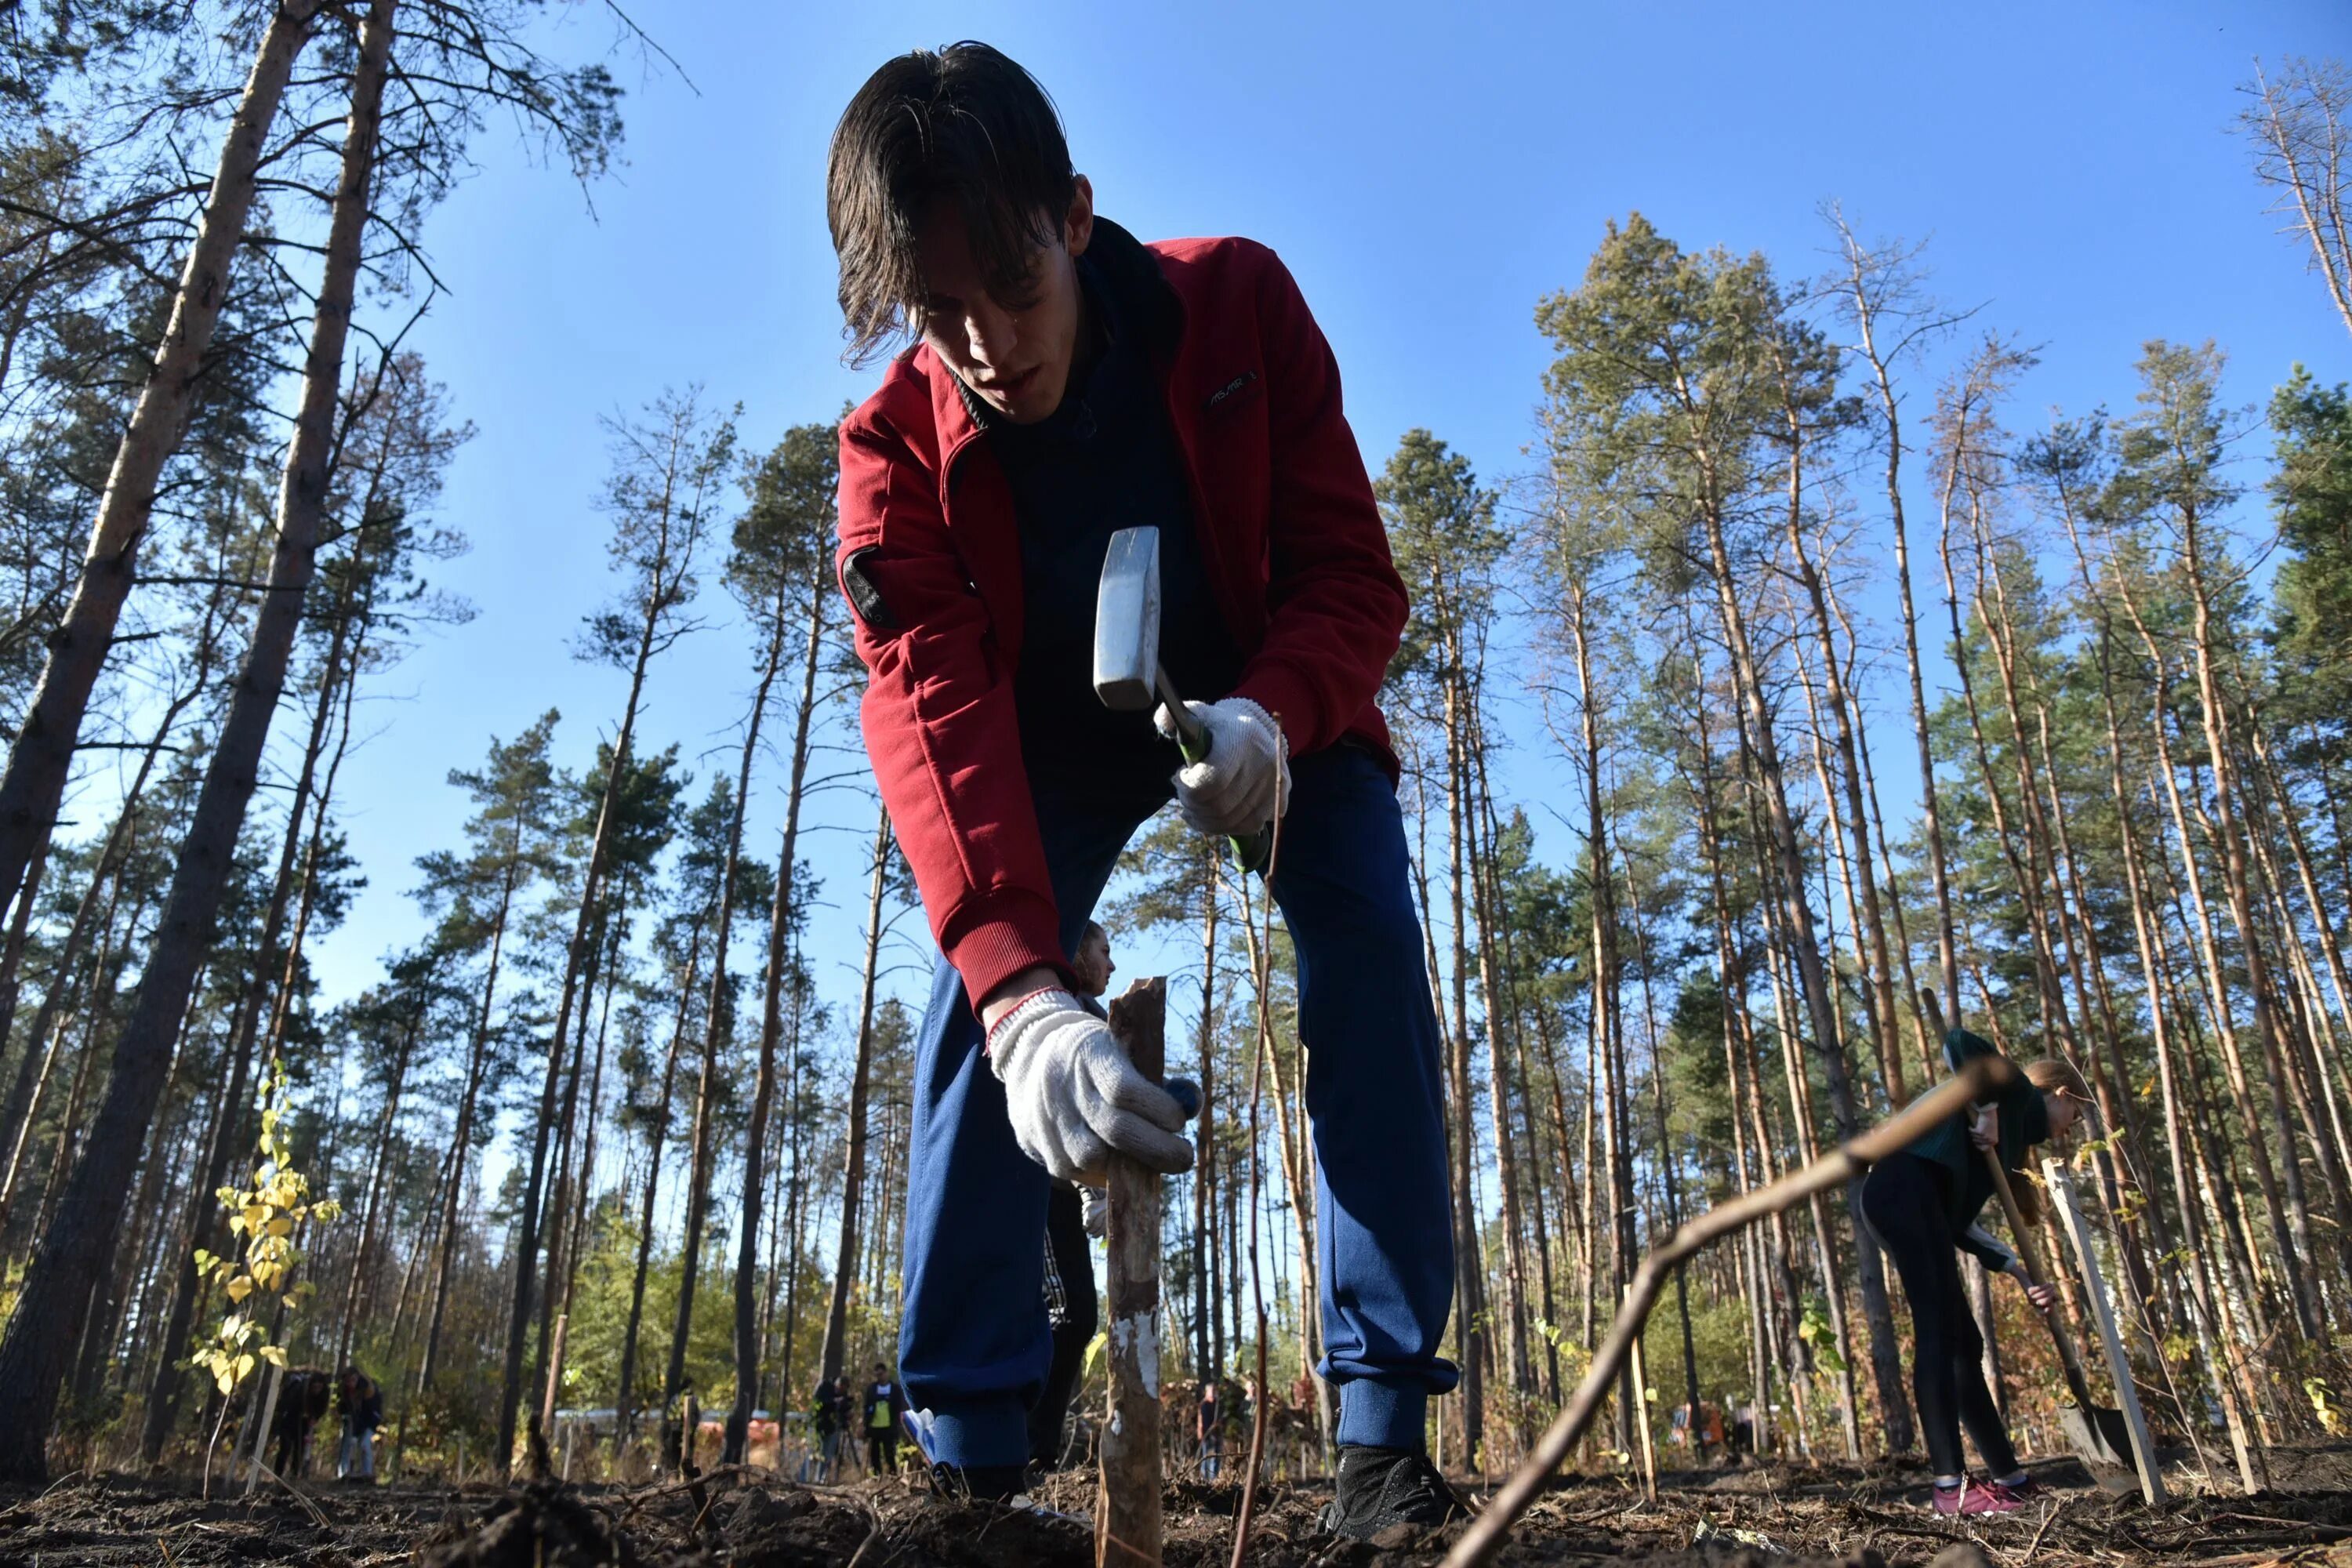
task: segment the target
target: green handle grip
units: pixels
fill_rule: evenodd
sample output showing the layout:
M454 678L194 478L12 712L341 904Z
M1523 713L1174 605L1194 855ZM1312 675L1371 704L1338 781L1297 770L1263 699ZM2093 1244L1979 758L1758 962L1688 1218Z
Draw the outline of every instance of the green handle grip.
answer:
M1242 872L1264 874L1271 858L1273 832L1270 822L1246 837L1230 837L1227 842ZM1210 750L1207 732L1201 729L1187 729L1180 722L1177 743L1188 764L1206 761Z

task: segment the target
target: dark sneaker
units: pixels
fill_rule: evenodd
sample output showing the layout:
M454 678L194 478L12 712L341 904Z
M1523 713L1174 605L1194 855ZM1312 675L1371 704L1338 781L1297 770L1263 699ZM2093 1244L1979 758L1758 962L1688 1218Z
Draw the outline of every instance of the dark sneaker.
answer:
M941 1461L931 1464L929 1471L932 1487L940 1496L952 1500L1025 1504L1026 1466L958 1467Z
M1345 1445L1339 1450L1335 1501L1326 1507L1320 1521L1326 1532L1365 1541L1398 1523L1432 1528L1468 1517L1468 1512L1423 1451Z
M1933 1510L1939 1515L1998 1514L2016 1511L2025 1505L2005 1489L1990 1483L1969 1483L1958 1488L1933 1488Z

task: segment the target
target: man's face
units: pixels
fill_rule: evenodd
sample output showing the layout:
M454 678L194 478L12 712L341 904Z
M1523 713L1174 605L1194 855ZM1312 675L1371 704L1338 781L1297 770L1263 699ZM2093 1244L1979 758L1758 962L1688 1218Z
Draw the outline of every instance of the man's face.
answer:
M1109 952L1107 936L1097 931L1090 931L1083 939L1071 964L1082 995L1098 998L1107 993L1115 969Z
M1033 252L1028 277L1005 299L992 295L971 250L963 219L952 199L935 200L918 235L929 294L921 320L921 338L990 408L1016 425L1043 421L1059 407L1066 392L1084 323L1082 291L1073 265L1090 242L1093 217L1090 184L1078 175L1071 207L1060 225L1055 243Z

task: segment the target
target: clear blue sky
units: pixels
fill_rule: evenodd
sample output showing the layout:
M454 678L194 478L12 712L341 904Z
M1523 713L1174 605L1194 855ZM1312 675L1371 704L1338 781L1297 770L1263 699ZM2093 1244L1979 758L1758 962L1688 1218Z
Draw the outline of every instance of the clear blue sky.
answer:
M764 446L788 423L827 418L874 379L842 368L822 190L825 140L848 94L888 54L978 36L1024 61L1055 93L1102 212L1145 236L1246 233L1284 253L1338 352L1356 433L1374 470L1405 428L1424 425L1468 454L1490 481L1521 470L1545 352L1530 323L1538 296L1576 282L1606 220L1638 207L1685 246L1762 249L1790 276L1822 265L1818 204L1834 196L1865 235L1930 237L1937 291L2045 352L2018 406L2126 405L2144 338L2216 339L2231 351L2234 399L2257 402L2298 358L2330 380L2352 376L2352 345L2294 242L2277 234L2232 123L2254 56L2352 53L2352 6L2339 0L1919 6L1884 4L792 5L737 0L631 0L630 11L685 70L642 77L626 58L627 166L593 190L594 216L560 172L532 166L496 131L479 139L482 170L430 221L428 245L450 291L414 340L480 434L452 471L444 511L475 543L444 578L480 609L378 685L373 741L346 769L341 811L373 886L318 955L331 997L372 981L380 953L416 934L409 861L456 838L464 804L442 777L557 705L565 762L579 766L620 701L619 678L571 661L568 637L605 589L602 521L588 505L606 467L596 417L688 382L744 406L745 439ZM729 743L749 686L745 639L721 627L692 640L656 673L646 734L696 756ZM836 997L854 951L855 876L871 808L843 792L827 804L814 855L840 918L822 922L814 944ZM551 45L558 54L603 47L601 7L582 4ZM1513 767L1517 794L1565 786L1533 755ZM759 796L751 847L773 854L773 788ZM1908 797L1892 744L1878 749L1891 795Z

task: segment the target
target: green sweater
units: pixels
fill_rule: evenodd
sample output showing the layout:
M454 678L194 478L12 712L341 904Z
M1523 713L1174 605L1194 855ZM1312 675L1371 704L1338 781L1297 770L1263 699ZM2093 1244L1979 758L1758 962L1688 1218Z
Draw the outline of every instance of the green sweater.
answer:
M1969 1134L1973 1112L1951 1117L1906 1146L1905 1152L1941 1166L1948 1174L1946 1215L1954 1244L1981 1259L1990 1269L2006 1269L2015 1256L1976 1226L1977 1217L1993 1193L1992 1177ZM1999 1107L1999 1151L2003 1167L2018 1181L2030 1147L2047 1141L2051 1134L2046 1105L2040 1090L2021 1076L1986 1102ZM1969 1059L2000 1054L1992 1044L1965 1029L1954 1028L1944 1038L1946 1056L1956 1072Z

